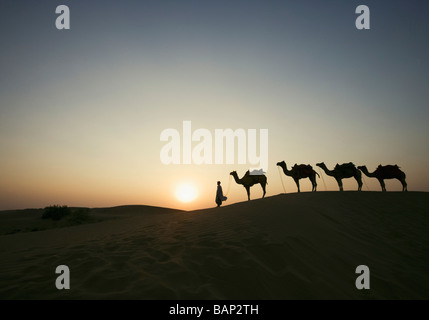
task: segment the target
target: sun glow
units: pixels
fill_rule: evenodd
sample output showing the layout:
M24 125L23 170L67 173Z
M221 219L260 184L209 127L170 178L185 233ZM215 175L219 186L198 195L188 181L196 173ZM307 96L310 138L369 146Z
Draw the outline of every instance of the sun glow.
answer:
M175 194L178 200L182 202L187 203L192 201L195 200L198 194L196 187L194 185L187 183L186 183L179 185L176 189Z

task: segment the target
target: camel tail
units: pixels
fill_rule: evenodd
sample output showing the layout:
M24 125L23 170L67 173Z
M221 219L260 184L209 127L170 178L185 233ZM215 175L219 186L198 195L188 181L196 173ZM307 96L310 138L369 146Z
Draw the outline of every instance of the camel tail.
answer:
M313 170L314 172L314 174L315 172L320 179L320 176L317 172Z

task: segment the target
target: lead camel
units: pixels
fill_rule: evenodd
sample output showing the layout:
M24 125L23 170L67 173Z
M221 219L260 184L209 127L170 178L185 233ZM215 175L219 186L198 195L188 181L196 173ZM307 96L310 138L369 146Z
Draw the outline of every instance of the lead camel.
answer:
M244 176L240 179L236 171L233 171L229 174L232 175L236 183L239 184L243 185L246 190L248 196L248 200L250 200L250 187L254 185L259 183L261 186L263 190L263 198L265 197L266 191L267 179L265 175L250 175L249 171L246 172Z

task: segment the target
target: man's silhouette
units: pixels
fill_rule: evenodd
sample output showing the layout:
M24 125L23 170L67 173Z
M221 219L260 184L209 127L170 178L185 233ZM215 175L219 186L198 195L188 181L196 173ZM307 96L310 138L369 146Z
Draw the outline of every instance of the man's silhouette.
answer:
M217 205L217 207L220 207L223 201L227 200L227 197L224 196L223 193L221 185L220 186L221 182L219 181L217 181L217 189L215 201Z

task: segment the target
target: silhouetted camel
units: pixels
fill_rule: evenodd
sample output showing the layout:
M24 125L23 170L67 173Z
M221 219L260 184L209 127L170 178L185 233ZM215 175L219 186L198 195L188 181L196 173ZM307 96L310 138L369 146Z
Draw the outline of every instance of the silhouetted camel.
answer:
M267 179L265 175L250 175L249 171L246 172L244 176L240 179L239 179L236 171L234 171L230 173L234 178L235 182L244 186L247 192L248 198L249 201L250 199L250 187L256 184L260 183L263 190L263 199L266 193L266 189Z
M284 174L293 178L297 186L298 190L300 193L300 189L299 180L303 178L309 178L312 184L312 191L316 191L317 187L316 176L316 174L320 177L318 173L314 171L311 165L300 164L300 165L295 164L290 171L287 168L285 161L277 162L277 166L280 166L283 170Z
M321 163L317 163L316 165L323 169L326 174L335 178L341 191L343 191L343 188L342 179L354 177L356 180L358 184L358 191L361 191L362 186L361 173L356 167L353 163L345 163L341 165L337 164L334 169L333 171L329 170L323 162Z
M376 170L372 173L368 172L367 167L365 166L357 166L366 176L371 177L377 178L381 186L383 192L386 192L385 184L383 179L398 179L401 183L403 187L402 191L407 191L407 184L405 180L406 176L404 172L400 170L397 165L387 165L385 166L379 165Z

